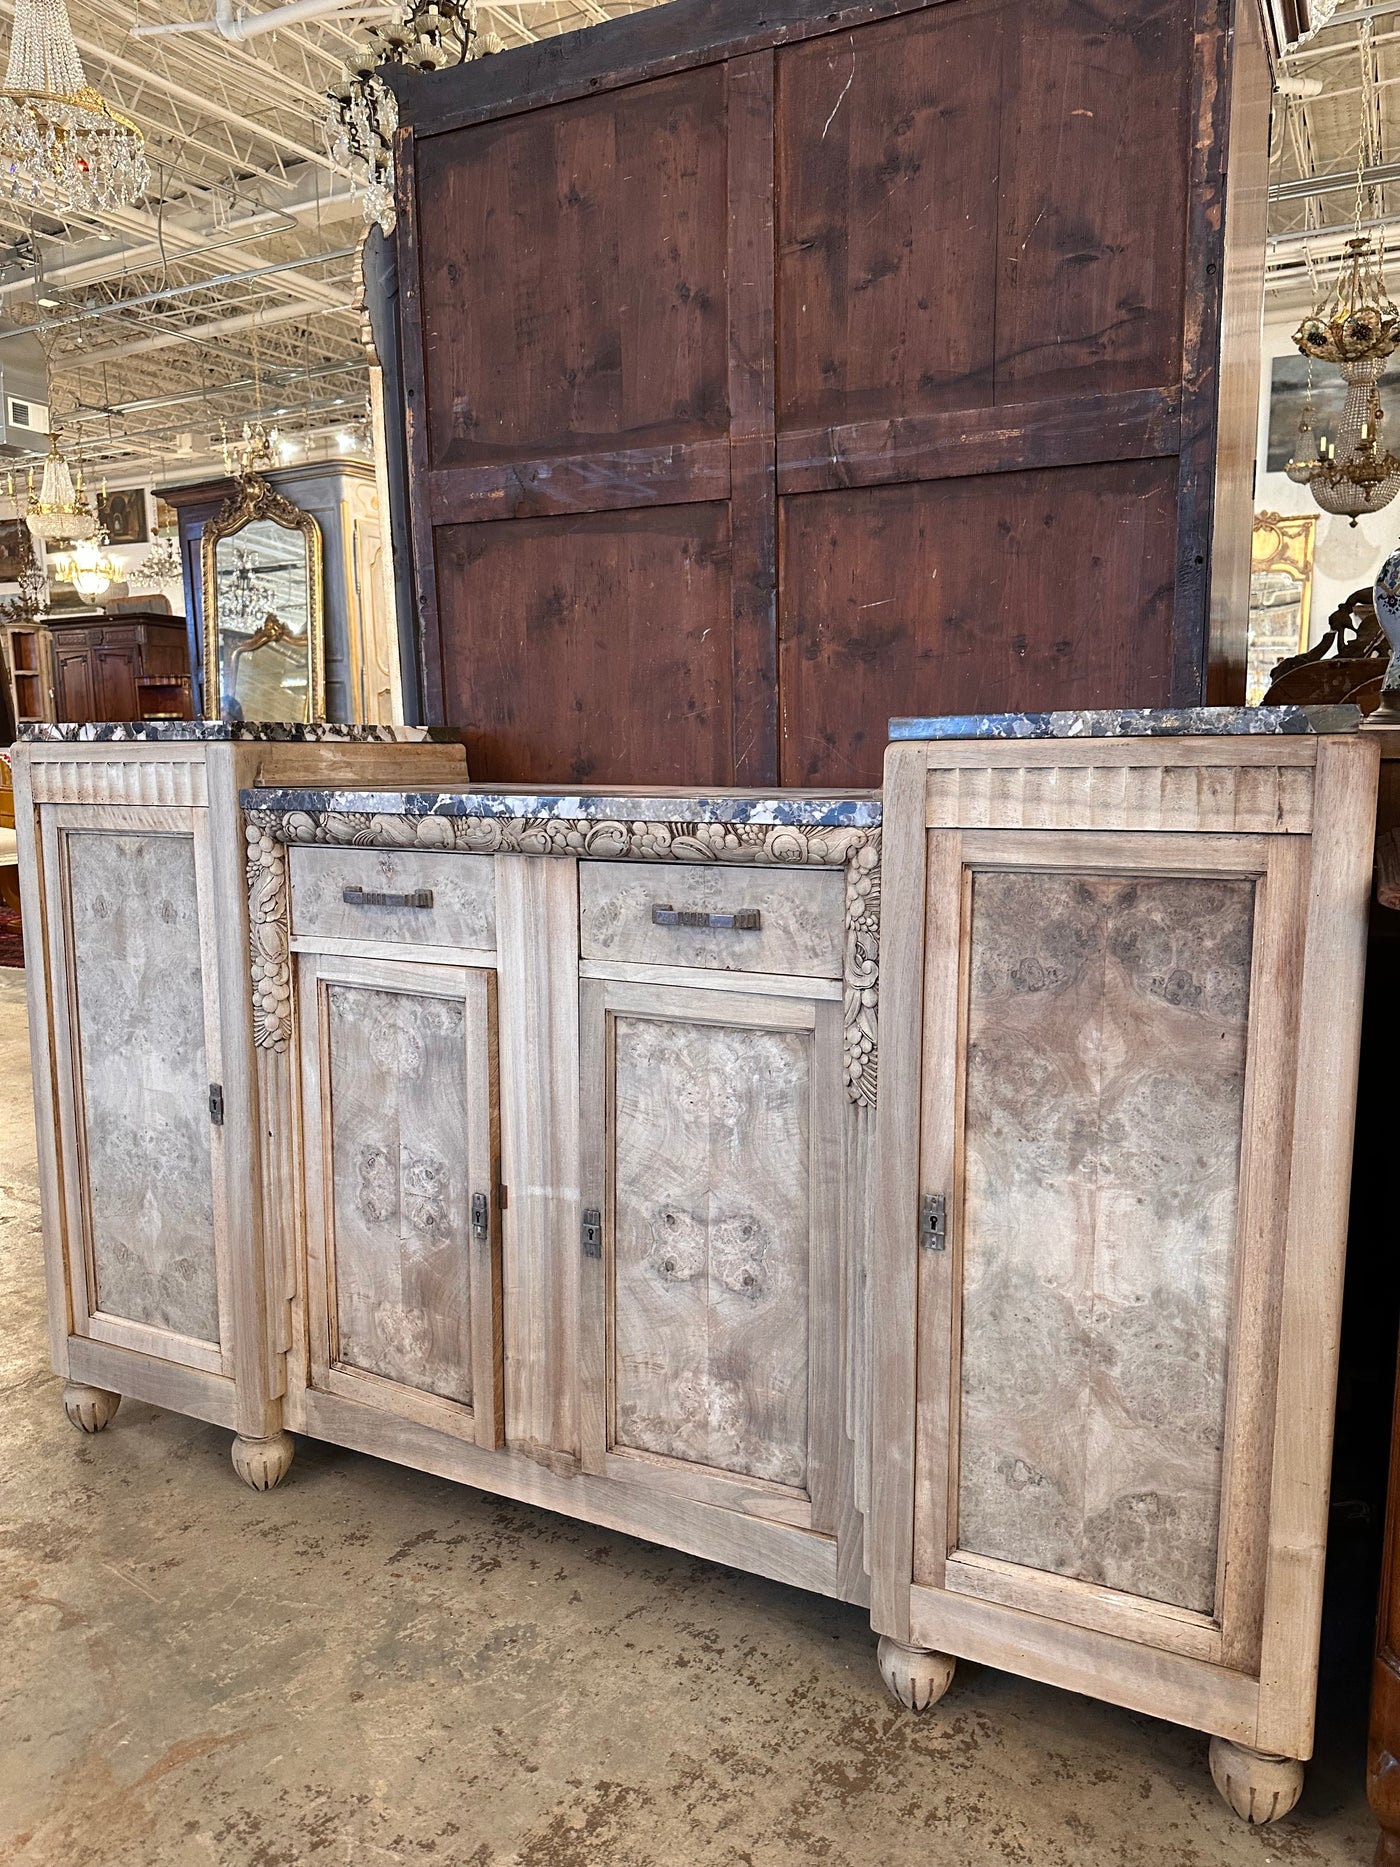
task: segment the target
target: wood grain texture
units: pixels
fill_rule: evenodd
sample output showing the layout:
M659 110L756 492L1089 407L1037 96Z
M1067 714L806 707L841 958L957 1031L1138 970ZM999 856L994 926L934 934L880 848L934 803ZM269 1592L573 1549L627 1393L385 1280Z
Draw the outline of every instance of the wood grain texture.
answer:
M1219 1509L1254 892L1250 882L979 874L973 879L963 1219L958 1547L1207 1613L1214 1607Z
M468 1115L466 1084L467 1015L460 999L328 983L325 1004L331 1200L334 1247L333 1361L469 1406L472 1396L469 1197L464 1144Z
M1141 752L1125 757L1117 747L1113 754L1097 760L1092 754L1072 757L1060 765L1012 764L984 769L932 759L927 782L926 817L929 827L1052 830L1079 834L1098 831L1228 833L1235 835L1305 834L1312 828L1313 776L1310 766L1281 762L1237 765L1229 752L1217 753L1217 762L1179 765L1168 755Z
M435 534L437 601L452 618L492 618L489 637L476 629L471 654L449 652L443 676L446 714L465 729L474 780L504 782L702 785L734 781L730 713L732 670L729 516L725 504L709 504L442 527Z
M363 849L293 848L288 851L291 926L294 936L365 941L417 943L490 952L496 945L494 865L489 857ZM430 891L433 901L426 909L353 904L343 900L346 889L397 894Z
M84 1188L95 1289L90 1295L94 1310L208 1343L219 1341L219 1313L200 923L193 836L70 832L65 836L77 1039L80 1053Z
M845 877L841 871L816 871L800 874L718 865L673 866L663 870L645 868L633 863L587 862L580 871L580 951L584 958L834 979L842 977L845 936ZM709 913L757 908L762 919L758 930L701 928L654 925L651 910L658 905Z
M779 605L782 778L786 785L878 783L888 720L894 715L991 712L1111 704L1162 706L1168 697L1168 647L1176 525L1172 463L1148 461L920 482L784 497L779 503L781 557L785 570Z
M614 1020L614 1312L616 1443L803 1488L807 1480L810 1237L808 1156L812 1065L810 1040L800 1034L619 1017Z
M513 957L499 979L502 1173L509 1197L504 1217L503 1300L505 1319L505 1437L508 1445L557 1470L576 1472L581 1458L580 1419L580 1073L577 861L513 856L497 857L497 912L501 950Z

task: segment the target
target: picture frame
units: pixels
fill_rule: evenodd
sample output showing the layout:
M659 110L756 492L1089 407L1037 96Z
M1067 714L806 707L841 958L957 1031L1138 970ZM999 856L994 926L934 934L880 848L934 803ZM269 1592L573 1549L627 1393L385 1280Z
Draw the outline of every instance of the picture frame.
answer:
M149 517L146 494L142 487L99 493L97 500L98 519L110 545L142 544L149 541Z

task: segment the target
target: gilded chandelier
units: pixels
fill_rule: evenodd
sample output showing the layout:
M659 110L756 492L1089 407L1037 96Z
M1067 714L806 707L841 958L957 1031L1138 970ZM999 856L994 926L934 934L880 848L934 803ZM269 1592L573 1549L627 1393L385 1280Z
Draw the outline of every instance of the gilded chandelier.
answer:
M132 205L145 193L151 178L140 131L87 82L64 0L17 0L8 66L0 100L0 163L7 171L11 193L35 200L53 199L63 207L82 210Z
M60 449L57 433L51 436L50 452L45 461L38 497L34 493L32 468L27 475L23 517L30 534L48 545L64 542L77 542L95 537L99 528L97 517L84 486L81 465L75 477ZM13 475L8 477L8 493L13 501L16 497Z

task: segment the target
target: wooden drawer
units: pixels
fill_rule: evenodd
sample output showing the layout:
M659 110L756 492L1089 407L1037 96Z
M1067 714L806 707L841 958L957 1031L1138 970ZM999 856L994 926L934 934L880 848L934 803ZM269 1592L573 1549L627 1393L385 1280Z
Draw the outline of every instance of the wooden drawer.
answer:
M293 936L440 946L488 953L496 946L495 867L492 856L357 848L290 848L289 853L291 919ZM418 897L416 905L402 897Z
M842 977L845 883L842 870L792 870L716 865L682 865L586 861L580 864L581 957L588 959L836 979ZM683 921L659 925L655 913L669 909L679 916L757 913L758 927L697 926Z

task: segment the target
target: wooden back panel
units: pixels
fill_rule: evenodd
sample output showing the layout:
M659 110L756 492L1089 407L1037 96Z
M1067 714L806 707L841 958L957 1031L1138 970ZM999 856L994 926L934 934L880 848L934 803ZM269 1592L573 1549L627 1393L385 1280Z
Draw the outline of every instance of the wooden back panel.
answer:
M468 730L475 775L497 781L710 784L876 785L889 715L1196 702L1205 690L1223 256L1223 177L1232 82L1264 54L1245 28L1231 57L1232 0L954 0L759 9L753 0L678 0L666 8L429 77L396 76L405 118L399 234L411 475L428 715ZM1248 532L1248 488L1237 474L1222 498Z

